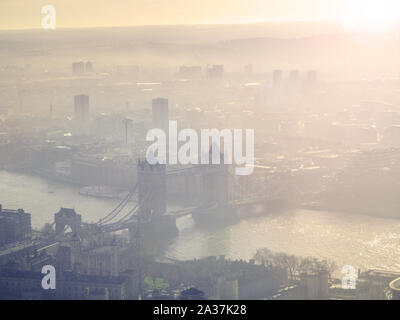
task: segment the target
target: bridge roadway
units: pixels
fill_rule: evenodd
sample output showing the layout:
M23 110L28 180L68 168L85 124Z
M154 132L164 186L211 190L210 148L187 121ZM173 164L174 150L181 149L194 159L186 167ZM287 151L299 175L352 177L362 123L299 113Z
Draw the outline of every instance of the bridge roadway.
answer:
M271 199L264 197L260 197L258 198L239 200L235 200L228 202L228 205L232 206L234 208L238 208L251 205L258 205L258 204L262 205L264 204ZM197 210L195 209L199 209L202 207L188 207L190 208L185 208L180 210L167 212L167 215L172 215L178 218L181 217L192 215L193 211Z
M27 254L33 254L33 253L48 249L58 244L58 241L53 241L49 242L49 241L36 240L34 241L28 240L23 242L14 243L0 247L0 261L3 259L7 259L12 256L16 255Z

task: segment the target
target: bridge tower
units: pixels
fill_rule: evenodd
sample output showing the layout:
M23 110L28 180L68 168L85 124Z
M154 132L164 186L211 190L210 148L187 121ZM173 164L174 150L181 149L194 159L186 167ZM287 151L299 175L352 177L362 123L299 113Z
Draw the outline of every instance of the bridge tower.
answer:
M166 166L159 164L151 165L145 160L139 160L137 168L138 186L138 195L139 207L137 223L129 228L131 243L135 250L135 263L138 274L138 285L139 299L141 299L143 288L144 266L144 256L150 253L154 245L153 241L163 234L163 228L166 228L170 225L165 223L167 216L163 216L166 211ZM176 224L173 225L176 229Z
M163 215L166 211L166 165L159 164L151 165L145 160L139 160L138 165L138 182L139 208L139 215L143 221L156 219Z
M220 157L220 164L214 164L202 165L203 204L213 204L217 203L218 205L222 206L226 205L229 201L229 177L228 166L224 162L224 156L221 152ZM211 155L212 151L210 149L210 164L211 162Z
M64 235L64 231L66 227L70 227L72 231L73 234L76 235L79 233L82 221L81 216L82 215L77 214L74 209L64 208L60 208L59 212L55 213L55 227L56 237L61 237Z

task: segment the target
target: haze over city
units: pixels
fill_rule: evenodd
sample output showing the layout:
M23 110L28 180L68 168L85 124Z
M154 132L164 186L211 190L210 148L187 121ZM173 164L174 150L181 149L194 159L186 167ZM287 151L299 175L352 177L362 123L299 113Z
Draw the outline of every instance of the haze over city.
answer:
M246 1L132 0L1 0L0 5L0 299L7 300L315 300L398 300L400 288L400 60L400 1L391 0L250 0Z
M59 28L116 27L142 25L210 24L226 24L301 21L331 21L338 22L346 26L362 25L363 28L376 30L389 27L399 22L400 18L398 1L393 0L301 0L297 1L287 0L251 0L247 1L237 0L220 0L216 1L206 0L201 1L195 0L189 2L182 0L172 0L168 1L156 0L117 0L113 1L103 0L53 0L51 4L58 8L57 23ZM23 1L3 0L0 5L0 29L38 29L41 21L37 14L47 2L42 0Z

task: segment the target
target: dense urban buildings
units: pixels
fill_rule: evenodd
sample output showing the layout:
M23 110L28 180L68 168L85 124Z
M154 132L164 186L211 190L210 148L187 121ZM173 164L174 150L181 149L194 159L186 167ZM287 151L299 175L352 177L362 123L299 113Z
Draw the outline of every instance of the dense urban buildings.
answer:
M296 22L229 24L217 24L137 26L122 28L57 28L0 32L0 299L175 300L333 300L399 299L400 187L400 70L398 37L391 34L370 36L350 33L345 26L322 22ZM105 12L118 12L116 2L98 1L106 7ZM153 7L163 7L168 13L170 6L160 2ZM220 7L220 15L228 14L228 8ZM198 12L185 3L190 15ZM132 15L144 11L124 9ZM160 157L165 146L166 158ZM55 289L48 284L55 280Z

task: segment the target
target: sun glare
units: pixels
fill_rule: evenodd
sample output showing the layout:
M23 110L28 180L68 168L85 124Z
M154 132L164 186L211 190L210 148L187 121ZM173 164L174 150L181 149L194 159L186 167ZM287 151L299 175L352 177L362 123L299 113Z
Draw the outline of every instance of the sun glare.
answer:
M342 25L345 30L354 32L373 33L383 33L393 31L396 26L398 26L400 18L400 1L396 0L344 0L342 8Z

